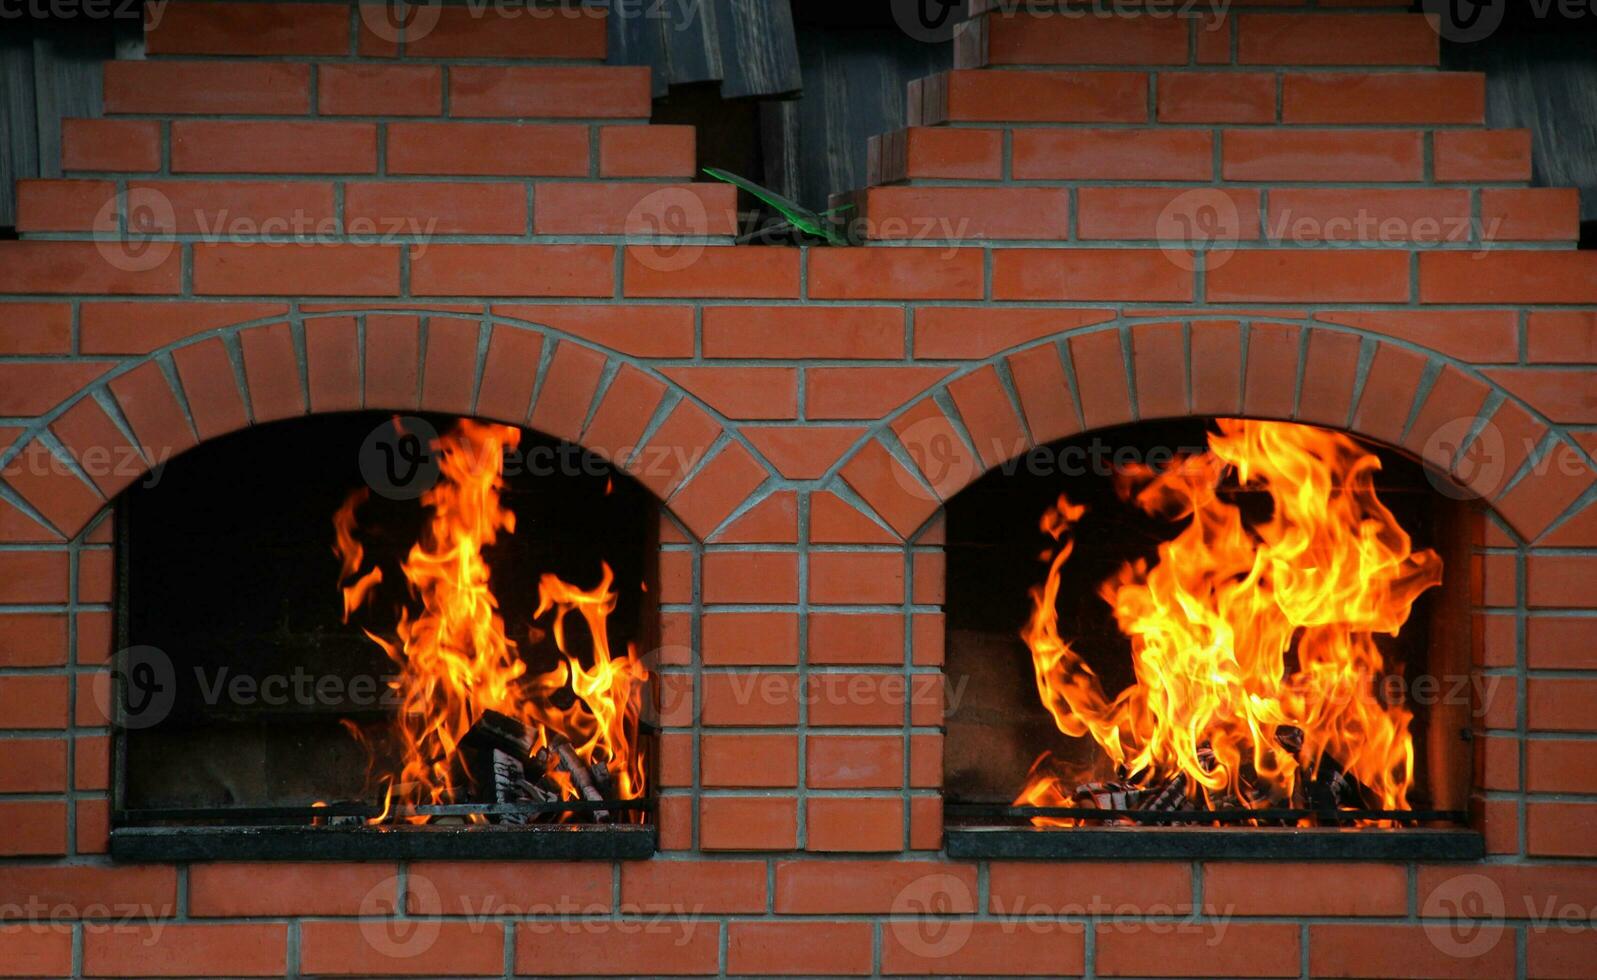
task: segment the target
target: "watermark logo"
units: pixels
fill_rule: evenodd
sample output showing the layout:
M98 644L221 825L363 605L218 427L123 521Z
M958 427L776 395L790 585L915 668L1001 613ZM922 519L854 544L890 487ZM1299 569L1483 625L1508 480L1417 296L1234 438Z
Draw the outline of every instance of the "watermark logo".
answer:
M900 945L914 955L928 959L947 958L965 947L973 931L973 921L968 918L954 916L974 909L974 898L968 884L958 876L946 873L931 873L915 879L896 894L890 910L890 928Z
M426 37L435 29L441 17L442 7L441 0L388 0L384 2L360 4L359 11L362 23L374 36L386 42L397 43L401 41L413 42Z
M1460 958L1472 958L1484 955L1496 946L1504 931L1505 902L1501 889L1492 879L1480 874L1465 874L1450 878L1428 896L1421 911L1426 935L1436 948L1446 954Z
M1431 26L1445 40L1462 43L1478 42L1490 36L1501 26L1507 10L1508 0L1424 0L1423 9Z
M1488 423L1471 439L1477 421L1471 417L1453 419L1437 427L1426 439L1421 454L1427 460L1451 460L1453 476L1427 466L1425 470L1427 480L1437 492L1451 499L1473 499L1479 496L1489 496L1501 486L1506 474L1505 442L1501 432L1495 425Z
M379 495L394 500L415 500L435 487L440 475L440 464L433 447L439 438L437 430L425 419L407 416L385 422L369 432L359 451L359 467L366 484Z
M943 43L952 39L959 24L970 17L970 0L891 0L890 7L894 22L903 33L915 40L925 43Z
M159 267L170 257L177 246L175 242L155 236L170 233L176 224L175 209L166 195L152 188L131 188L126 195L127 228L125 234L113 239L96 239L96 248L111 267L127 272L145 272ZM118 200L112 195L102 206L95 217L94 228L113 231L117 228Z
M710 234L710 216L700 196L686 187L668 187L647 194L633 206L626 217L624 227L629 237L630 252L644 266L653 271L667 273L691 267L701 256L705 247L702 241L678 241L674 239L701 238ZM632 236L649 236L634 241Z
M363 896L358 913L361 917L360 932L370 948L385 956L396 959L409 959L422 955L432 949L440 934L443 903L438 887L427 877L411 874L405 886L412 913L420 918L403 918L399 916L400 881L398 876L391 876L378 883Z
M901 488L914 497L930 500L949 495L973 481L980 472L980 464L974 454L951 428L947 420L936 414L912 423L896 434L915 465L930 484L930 489L901 468L893 468L894 475Z
M93 696L102 714L126 730L143 730L158 724L169 716L176 701L176 671L170 658L164 651L152 646L133 646L122 650L113 658L109 684L92 686Z
M1199 253L1206 257L1205 268L1211 272L1226 264L1235 252L1242 233L1242 216L1233 196L1217 188L1201 188L1183 192L1170 201L1157 217L1155 235L1165 256L1178 268L1191 273L1197 270Z

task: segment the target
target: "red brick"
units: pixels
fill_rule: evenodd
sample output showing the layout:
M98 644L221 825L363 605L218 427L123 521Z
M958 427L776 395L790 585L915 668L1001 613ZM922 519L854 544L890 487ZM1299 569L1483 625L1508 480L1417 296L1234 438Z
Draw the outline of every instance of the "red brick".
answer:
M1068 129L1023 129L1014 131L1012 138L1012 177L1019 179L1090 180L1094 179L1196 181L1212 177L1212 136L1207 132L1189 130L1120 129L1114 130Z
M1148 76L1144 73L1111 71L1073 72L1040 71L1006 72L955 70L926 82L939 84L943 98L934 100L927 122L957 121L962 122L1008 121L1017 122L1145 122L1148 117ZM1070 18L1072 26L1080 22Z
M1054 16L1049 11L1040 16L1006 14L985 19L988 65L1130 65L1185 64L1188 56L1188 30L1186 20L1174 17Z
M449 82L451 115L466 117L561 118L648 118L652 109L648 68L640 67L519 67L457 66L451 69Z
M189 871L189 911L191 915L232 917L384 914L395 908L398 898L397 876L394 867L378 863L235 864L235 863L195 864Z
M1335 73L1285 74L1282 85L1282 121L1289 124L1424 124L1428 123L1483 124L1485 120L1485 77L1477 73L1409 73Z
M612 910L611 868L601 863L557 862L470 861L466 862L419 862L411 865L406 897L406 911L415 916L469 916L555 914L602 914ZM386 885L379 898L377 912L384 911L380 901L392 901Z
M186 924L162 922L158 927L131 924L115 929L85 929L83 939L83 972L90 977L179 976L282 976L287 968L287 927L283 924Z
M967 921L952 925L935 918L894 919L883 928L882 966L885 974L948 976L952 975L1057 976L1077 975L1085 968L1085 928L1078 923L1044 919L991 922ZM948 941L957 936L959 943Z
M704 734L700 740L701 784L707 787L734 788L793 788L798 783L798 738L792 735L724 735Z
M1527 934L1527 970L1529 976L1577 980L1590 970L1590 965L1597 956L1597 930L1555 929L1531 929Z
M1420 255L1420 303L1597 303L1597 257L1586 252L1497 252L1432 252Z
M1353 14L1329 17L1322 13L1298 14L1245 14L1238 18L1238 62L1244 64L1348 66L1352 65L1435 66L1440 62L1440 36L1422 15Z
M657 976L710 975L718 973L720 938L719 924L694 916L678 919L670 916L637 921L619 920L559 920L516 923L516 975L569 976L572 964L581 962L584 973L607 976Z
M759 861L657 861L627 862L621 866L621 908L624 913L646 912L665 913L693 910L705 913L760 913L766 910L766 863Z
M1485 189L1481 191L1480 219L1483 237L1490 241L1558 241L1575 242L1580 236L1580 210L1579 191L1574 188L1527 188L1523 189Z
M1086 914L1093 911L1135 916L1185 914L1191 910L1191 867L1183 863L1139 862L1136 875L1126 876L1123 865L1109 862L1073 862L1071 875L1064 879L1046 865L1020 862L994 862L989 873L989 911L1006 917L1031 914L1034 909L1049 914Z
M704 356L751 359L770 358L872 358L895 359L903 356L904 318L900 310L878 307L828 307L822 314L801 308L731 306L706 308L703 312Z
M1308 188L1280 188L1271 190L1266 230L1271 239L1290 241L1362 241L1442 243L1465 244L1473 237L1470 197L1466 192L1440 189L1364 190Z
M540 235L632 235L725 236L737 232L736 189L726 184L595 183L570 182L541 184L536 191L534 210L534 231Z
M1527 619L1527 649L1529 666L1534 669L1597 669L1597 645L1593 641L1597 636L1597 619L1538 615Z
M898 604L903 602L905 581L903 555L897 552L816 552L809 557L809 600L813 603L854 604Z
M992 239L1064 240L1070 238L1070 208L1068 188L1001 188L900 186L871 188L862 194L861 216L864 236L876 240Z
M788 726L798 724L801 698L796 674L770 671L743 671L735 673L714 673L703 677L701 699L703 723L708 726L720 727L731 726L756 727Z
M807 740L805 784L811 789L890 789L902 786L904 782L904 739L898 735L886 736L812 736Z
M705 664L713 666L746 665L795 665L798 660L798 621L795 613L746 613L720 612L705 615L702 620L701 653Z
M921 896L936 896L938 913L965 915L976 912L977 877L974 865L919 861L850 860L841 861L797 860L776 863L774 911L780 915L919 913L929 905L915 904Z
M809 254L809 297L817 299L980 299L983 293L983 263L981 251L976 249L914 248L870 249L813 249Z
M915 477L885 449L879 441L871 440L843 466L840 474L850 487L901 537L908 537L930 517L938 504L935 495L923 491Z
M317 106L319 114L331 116L349 115L354 116L380 115L387 116L439 116L443 110L443 81L441 68L435 66L352 64L324 64L318 67L317 86Z
M0 354L11 355L44 354L66 354L72 351L72 311L70 305L63 303L8 303L0 306L0 321L4 332L0 336Z
M1132 413L1122 337L1115 331L1098 331L1071 337L1068 342L1082 414L1087 428L1098 428L1130 420Z
M1059 347L1050 344L1038 346L1011 356L1007 361L1031 435L1039 445L1079 431L1082 425L1060 355Z
M1416 132L1376 131L1250 129L1224 131L1222 138L1222 177L1234 181L1378 181L1382 182L1417 181L1423 178L1424 164L1423 136Z
M1531 312L1528 316L1526 346L1526 360L1531 363L1569 363L1580 364L1597 362L1597 313L1572 312Z
M1517 359L1519 327L1517 315L1509 311L1451 311L1429 310L1420 312L1392 311L1368 312L1322 312L1315 315L1318 319L1400 339L1466 361L1478 363L1511 362Z
M300 922L299 951L300 968L307 974L368 976L378 974L431 977L483 975L503 970L505 937L501 923L480 921L436 922L424 932L414 926L397 925L392 931L382 924L324 921Z
M875 419L913 399L950 373L946 368L922 367L819 367L810 369L806 375L806 414L809 419Z
M1552 857L1597 857L1597 840L1590 832L1593 820L1597 818L1597 805L1583 802L1531 802L1528 808L1527 831L1527 847L1530 855Z
M177 246L156 244L136 254L115 243L57 242L31 240L0 242L0 295L11 293L42 294L129 294L133 295L176 294L180 289L181 252Z
M496 304L491 308L494 314L546 326L602 346L640 357L692 357L694 350L694 310L689 306L565 304Z
M62 168L67 171L95 171L150 172L158 170L161 164L161 127L155 120L67 119L62 121L61 140Z
M63 739L13 739L7 741L7 754L0 758L0 793L63 793L67 787L67 742Z
M17 181L15 227L22 232L55 231L72 231L116 233L119 208L116 187L111 182L94 180L25 179Z
M1565 731L1584 732L1597 730L1597 720L1593 710L1597 705L1597 680L1562 678L1532 678L1528 684L1527 721L1529 729L1535 731Z
M68 636L66 618L61 614L17 613L0 615L0 667L39 667L65 665L67 658Z
M573 343L563 341L556 348L533 410L530 422L533 427L547 434L570 441L578 439L589 412L606 360L603 354Z
M1300 975L1300 928L1294 924L1197 923L1152 936L1148 925L1131 919L1097 924L1095 960L1098 975L1149 977L1165 976L1248 977L1294 977Z
M897 613L839 613L815 612L810 615L808 640L809 662L813 664L898 664L903 662L904 630L903 616Z
M430 235L451 233L517 235L524 233L527 227L527 207L525 190L520 184L462 183L405 183L350 184L346 189L345 219L352 231L360 228L364 221L366 234Z
M627 462L627 470L662 498L669 498L685 477L697 467L722 435L723 430L717 422L691 401L685 399L680 401L650 438L647 444Z
M1404 916L1407 910L1408 872L1402 865L1362 864L1344 866L1302 863L1272 863L1265 865L1246 863L1207 863L1203 869L1203 895L1206 914L1233 916Z
M857 443L864 429L852 427L814 427L802 426L749 428L744 431L753 445L782 475L792 479L817 479L833 466L846 451Z
M872 971L873 927L867 922L776 922L736 922L728 924L727 969L730 974L781 975L866 975Z
M901 796L821 798L811 796L806 803L806 850L813 852L843 852L874 853L897 852L904 848L903 818L905 802Z
M1515 944L1510 933L1475 956L1464 956L1461 949L1451 949L1432 941L1425 927L1414 925L1314 924L1309 926L1310 974L1314 976L1380 978L1387 980L1470 978L1494 978L1514 975Z
M696 173L696 131L693 126L671 125L650 125L646 126L604 126L599 129L599 177L693 177Z
M624 255L624 293L630 297L798 298L800 256L798 250L778 248L743 248L707 246L686 266L661 265L657 252L645 246L626 248Z
M115 60L104 62L104 105L106 113L270 115L306 115L310 109L310 67L303 64L244 61L239 62Z
M1196 211L1212 209L1219 224L1202 234L1219 241L1256 240L1260 235L1260 202L1258 193L1250 190L1231 190L1129 187L1083 187L1078 190L1077 236L1083 240L1112 239L1167 239L1188 237L1190 226L1184 222ZM1217 264L1222 260L1215 257L1210 263Z
M613 292L613 248L602 245L429 245L411 246L411 291L418 296L476 295L609 297Z
M791 368L757 367L715 368L711 367L663 368L664 373L691 394L701 399L714 410L732 419L766 419L783 420L795 418L797 413L797 371Z
M991 307L926 307L915 310L914 357L936 359L961 358L980 359L1040 338L1111 319L1109 311L1062 309L1039 310L1025 309L995 309Z
M994 255L993 298L1001 300L1054 300L1189 301L1194 298L1192 273L1158 250L1116 249L1087 249L1057 250L1020 248L1001 250Z
M1266 123L1274 121L1276 110L1276 77L1273 73L1251 72L1169 72L1158 75L1158 95L1157 118L1160 123Z
M951 129L932 127L911 127L902 131L902 173L893 175L900 179L953 179L998 180L1003 178L1002 134L999 130Z
M65 676L57 674L16 674L0 676L0 719L4 719L5 727L15 729L58 729L66 727L68 690ZM7 591L13 596L23 597L19 590L13 587ZM14 562L4 562L8 566L15 566Z
M221 5L180 0L162 8L159 17L151 19L146 31L146 51L152 55L301 55L337 56L349 54L349 12L314 3L232 3Z
M519 176L587 176L589 172L589 129L580 125L537 125L513 123L447 123L396 122L387 125L386 167L389 174L486 175Z
M1434 133L1434 174L1437 181L1529 181L1532 177L1531 138L1529 130L1441 130Z
M67 923L48 925L30 922L11 926L0 926L0 944L6 951L6 960L0 963L0 976L14 977L69 976L73 969L73 928Z
M369 174L376 172L377 150L377 130L375 124L362 122L270 122L178 120L171 124L171 170L175 173Z
M1244 250L1234 253L1226 262L1208 273L1207 298L1213 302L1406 302L1410 294L1408 255L1393 251L1312 251L1303 248L1260 251Z
M789 797L737 797L717 796L702 798L699 803L700 831L700 847L708 851L737 850L792 850L797 844L797 800Z
M751 497L771 477L769 471L740 445L732 441L720 449L685 486L675 492L668 502L671 511L692 531L702 539L708 538L734 511Z
M0 856L15 856L62 855L67 852L67 811L64 803L51 801L0 801L0 817L7 829L6 835L0 838Z
M420 58L603 59L606 52L605 13L600 9L580 7L530 8L445 8L425 35L406 39L406 56Z
M197 294L224 295L393 295L399 290L399 251L396 246L360 244L201 244L194 245L193 287Z

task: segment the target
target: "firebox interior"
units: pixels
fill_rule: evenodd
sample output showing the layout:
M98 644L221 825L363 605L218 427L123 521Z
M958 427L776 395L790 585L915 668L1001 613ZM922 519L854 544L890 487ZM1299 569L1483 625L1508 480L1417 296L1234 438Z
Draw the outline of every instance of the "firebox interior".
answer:
M347 838L346 844L302 844L312 823L293 811L324 804L384 802L373 774L392 770L395 662L365 632L375 617L356 615L346 624L332 517L355 490L372 488L361 508L362 541L370 563L388 572L369 602L378 620L416 598L398 570L428 519L420 493L431 478L425 464L419 475L383 470L397 460L380 446L398 431L445 433L454 419L354 413L266 424L207 443L164 466L117 502L119 646L141 663L117 670L119 683L171 684L173 694L157 696L158 711L119 718L112 853L165 858L198 846L208 856L377 856L400 827L368 828L358 819L336 828L316 820L315 835ZM546 617L536 617L540 577L548 573L587 589L598 584L605 563L614 573L615 608L607 623L612 649L650 651L657 509L649 492L582 449L523 430L518 447L505 455L501 504L515 516L515 530L483 550L506 636L515 641L530 678L552 671L559 661ZM445 818L416 831L451 829L451 837L493 836L483 855L543 856L540 844L504 842L510 828ZM649 821L641 808L626 826L598 828L581 812L560 820L558 830L640 830ZM196 846L196 832L247 828L253 845L213 835ZM565 626L577 645L592 645L579 616ZM556 847L559 856L585 856L567 840ZM454 843L447 853L470 857L473 845ZM593 856L615 856L613 844L600 846Z
M1058 442L1000 467L961 492L947 506L946 666L952 691L945 744L945 822L950 852L965 856L1266 856L1378 857L1392 835L1437 857L1460 857L1479 849L1479 836L1458 828L1468 804L1470 689L1448 680L1470 677L1468 622L1468 544L1477 516L1472 506L1439 490L1422 465L1385 449L1362 445L1382 463L1374 482L1380 498L1412 540L1414 550L1436 549L1443 561L1442 585L1422 593L1398 636L1375 636L1388 676L1374 679L1375 691L1412 711L1415 780L1407 805L1438 818L1349 834L1347 826L1307 827L1298 821L1208 822L1088 818L1071 827L1034 828L1026 810L1013 806L1034 762L1046 750L1066 769L1102 774L1108 769L1094 740L1062 735L1040 700L1031 652L1021 635L1034 603L1030 594L1046 577L1051 538L1039 528L1039 518L1063 494L1087 509L1074 536L1074 552L1061 568L1057 604L1059 633L1085 661L1109 698L1136 682L1131 640L1120 628L1100 586L1130 561L1158 562L1158 546L1174 537L1186 521L1152 516L1123 499L1114 478L1128 463L1160 467L1180 456L1202 453L1215 423L1195 419L1134 424ZM1267 492L1234 488L1224 493L1250 526L1271 516L1272 502Z

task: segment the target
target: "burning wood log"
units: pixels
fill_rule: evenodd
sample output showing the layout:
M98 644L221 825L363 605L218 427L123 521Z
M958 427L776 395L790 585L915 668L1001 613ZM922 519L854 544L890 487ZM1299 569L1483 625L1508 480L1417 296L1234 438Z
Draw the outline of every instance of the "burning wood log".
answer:
M594 777L593 769L579 757L569 742L555 735L551 741L561 769L569 774L575 787L583 799L593 802L601 802L605 800L605 796ZM601 822L608 821L610 814L609 810L594 810L593 815L595 820ZM609 778L606 768L604 778L607 782ZM602 762L595 765L603 767Z
M531 760L532 739L520 722L501 713L487 709L459 743L467 759L467 768L477 792L475 801L490 803L553 802L559 799L558 791L540 788L529 777L528 764ZM492 818L497 822L523 826L537 820L537 814L504 814ZM542 776L540 770L534 776Z

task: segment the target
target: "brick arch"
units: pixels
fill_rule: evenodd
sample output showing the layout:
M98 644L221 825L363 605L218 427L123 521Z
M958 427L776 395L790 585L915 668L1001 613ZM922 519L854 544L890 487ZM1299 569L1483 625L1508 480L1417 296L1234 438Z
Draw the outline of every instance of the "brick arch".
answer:
M236 324L191 335L112 370L41 417L18 442L3 482L45 522L39 523L0 497L0 539L21 542L72 539L96 521L115 496L154 467L212 439L265 422L344 411L426 411L470 416L528 427L581 446L612 463L648 488L689 534L701 540L774 490L773 469L725 416L644 362L562 331L511 317L453 313L355 309Z
M982 475L1036 447L1084 432L1141 420L1216 415L1298 421L1346 431L1419 460L1488 504L1522 541L1534 542L1586 503L1597 477L1590 458L1561 427L1479 368L1414 340L1363 326L1294 319L1248 318L1121 319L1036 337L961 368L879 421L828 475L835 485L848 488L906 540L915 538L948 499ZM1532 459L1539 467L1535 479L1522 478Z

